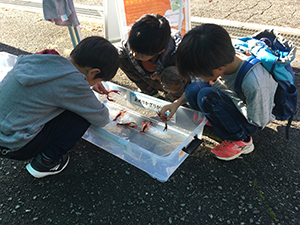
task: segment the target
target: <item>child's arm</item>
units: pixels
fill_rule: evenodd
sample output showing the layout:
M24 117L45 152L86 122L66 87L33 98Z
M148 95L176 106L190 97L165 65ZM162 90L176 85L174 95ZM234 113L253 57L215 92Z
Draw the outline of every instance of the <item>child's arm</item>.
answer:
M179 107L180 106L186 103L187 102L185 98L185 93L183 93L181 97L173 102L173 103L163 106L161 110L158 112L162 115L163 115L168 111L171 113L168 115L168 119L170 119L175 113Z

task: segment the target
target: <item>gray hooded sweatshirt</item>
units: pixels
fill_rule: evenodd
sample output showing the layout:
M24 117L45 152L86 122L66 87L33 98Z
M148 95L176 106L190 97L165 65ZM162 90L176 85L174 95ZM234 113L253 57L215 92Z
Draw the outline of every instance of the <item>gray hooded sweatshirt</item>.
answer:
M40 54L32 55L20 56L12 70L8 73L0 83L0 146L8 148L14 151L19 149L24 146L36 136L41 130L45 124L60 114L65 110L71 111L79 115L95 126L105 126L109 121L109 115L108 110L95 96L88 83L84 74L80 73L72 63L67 59L58 55Z

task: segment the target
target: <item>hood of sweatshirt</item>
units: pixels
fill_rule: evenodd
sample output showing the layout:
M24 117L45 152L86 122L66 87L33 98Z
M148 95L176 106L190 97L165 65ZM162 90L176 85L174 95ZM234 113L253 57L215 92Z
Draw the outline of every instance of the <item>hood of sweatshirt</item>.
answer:
M25 55L19 56L13 70L15 78L21 85L26 86L31 86L42 83L57 79L61 77L66 76L72 73L77 73L79 72L75 66L68 59L58 55L40 54L34 54L32 55ZM39 67L35 66L37 65L42 65Z

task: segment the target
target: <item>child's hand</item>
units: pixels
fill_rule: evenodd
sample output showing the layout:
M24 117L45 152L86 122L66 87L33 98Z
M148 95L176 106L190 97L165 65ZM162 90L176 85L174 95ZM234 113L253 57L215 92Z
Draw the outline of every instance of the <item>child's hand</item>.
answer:
M209 81L209 85L211 85L211 86L215 83L217 79L213 80L211 80Z
M101 94L107 94L108 91L105 89L101 82L99 82L93 86L92 89L98 93Z
M168 120L172 119L171 118L175 113L179 107L180 106L184 104L185 102L186 104L185 93L183 93L181 97L173 102L173 103L163 106L161 110L158 112L162 115L163 115L168 111L169 111Z
M173 103L163 106L159 112L160 115L165 115L167 111L168 112L169 110L169 113L167 119L168 120L170 120L177 110L180 105L181 104L176 103L178 102L173 102Z
M112 99L111 99L109 95L111 94L109 93L115 93L120 94L120 91L116 90L110 90L112 91L106 90L106 89L101 82L99 82L93 86L93 90L99 93L100 94L105 94L107 96L107 100L111 101L115 101Z

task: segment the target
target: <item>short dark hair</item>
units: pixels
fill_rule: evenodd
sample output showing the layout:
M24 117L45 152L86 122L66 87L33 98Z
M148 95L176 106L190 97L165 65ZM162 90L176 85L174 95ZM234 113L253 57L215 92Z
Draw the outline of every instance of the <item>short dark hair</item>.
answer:
M98 36L92 36L84 39L74 48L70 55L71 59L80 67L87 67L98 68L101 72L96 75L94 79L100 78L104 81L108 81L112 79L115 75L119 67L119 60L118 53L115 47L107 40L102 37Z
M169 66L162 71L161 76L161 83L164 84L168 84L177 85L184 84L184 82L178 71L178 70L176 66Z
M176 61L180 74L186 78L187 78L191 75L200 76L213 76L212 70L228 64L233 62L235 55L235 51L228 33L224 28L218 25L214 24L203 24L196 27L191 30L185 35L176 52Z
M158 14L145 14L134 23L130 31L129 38L129 43L131 50L141 54L149 55L150 56L155 55L165 49L170 40L171 34L171 29L168 20L164 17Z

